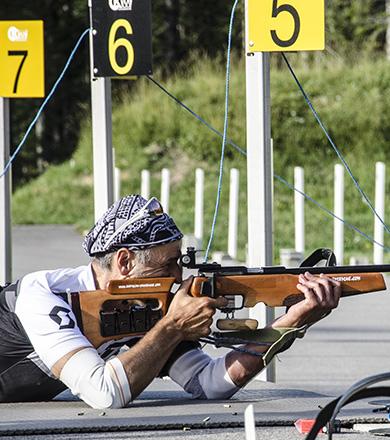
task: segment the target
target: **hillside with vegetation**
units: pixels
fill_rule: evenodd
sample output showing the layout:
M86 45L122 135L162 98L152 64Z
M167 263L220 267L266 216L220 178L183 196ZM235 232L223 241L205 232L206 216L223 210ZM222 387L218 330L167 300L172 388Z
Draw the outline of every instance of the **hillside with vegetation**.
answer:
M152 174L152 195L160 196L160 170L165 167L171 169L171 213L186 234L193 233L195 168L200 167L206 171L205 192L205 241L210 230L216 197L221 139L173 101L151 82L144 78L116 93L113 105L113 144L116 156L116 165L122 170L122 194L140 192L140 171L147 168ZM349 63L337 57L310 60L293 54L289 59L323 121L370 199L374 199L375 161L390 162L390 63L380 57ZM275 55L272 60L272 135L274 142L274 173L293 184L293 166L302 166L305 171L305 192L328 209L333 210L333 167L339 160L315 120L295 83L279 57ZM16 190L13 199L13 219L15 223L73 223L81 230L85 230L93 223L92 158L90 112L85 108L80 118L83 122L78 147L68 161L48 167L42 175ZM171 75L155 74L154 78L217 129L222 131L225 75L223 64L198 55L182 69ZM234 166L240 170L239 258L244 259L246 238L246 158L231 147L227 147L221 207L213 249L225 250L227 246L227 226L229 170ZM280 248L293 248L294 241L293 208L294 193L275 178L274 237L276 262ZM229 137L245 150L245 75L243 61L237 60L233 63L230 100ZM317 247L333 247L333 219L310 202L306 203L306 246L308 251ZM373 234L373 216L346 174L346 206L345 219L369 235ZM372 245L358 234L346 229L346 256L365 254L371 258ZM387 178L387 194L390 194L390 178ZM386 218L390 218L390 206L388 202ZM388 235L386 245L390 246Z
M12 173L13 187L16 189L43 173L50 165L58 165L71 158L78 146L82 135L84 116L88 110L90 98L88 42L86 38L81 45L53 99L48 104L39 121L37 129L33 130L13 166ZM226 42L230 15L234 0L174 0L152 0L153 67L168 76L182 69L187 69L189 54L196 52L204 54L218 64L223 64L226 57ZM382 57L390 48L390 32L386 32L389 24L385 11L390 0L368 0L362 1L326 0L326 48L325 52L303 53L305 61L315 61L326 57L328 66L339 60L355 60L358 64L365 55L375 59ZM0 20L44 20L45 68L46 93L55 82L78 37L89 27L89 13L87 0L36 0L28 2L24 0L1 0L0 5ZM38 99L12 99L11 104L11 145L16 146L21 140L28 125L35 115L42 101ZM233 32L232 47L236 55L243 57L244 0L237 2L237 9ZM128 82L114 81L113 86L114 94L126 93L132 87ZM279 4L288 4L288 0L280 0Z

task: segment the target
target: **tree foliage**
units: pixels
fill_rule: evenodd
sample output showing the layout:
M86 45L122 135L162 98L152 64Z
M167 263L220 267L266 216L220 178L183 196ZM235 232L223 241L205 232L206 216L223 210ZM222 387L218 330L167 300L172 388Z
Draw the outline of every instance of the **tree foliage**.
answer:
M327 0L327 40L329 48L344 57L350 55L351 53L360 55L364 52L372 52L383 51L385 44L387 20L386 19L386 0Z

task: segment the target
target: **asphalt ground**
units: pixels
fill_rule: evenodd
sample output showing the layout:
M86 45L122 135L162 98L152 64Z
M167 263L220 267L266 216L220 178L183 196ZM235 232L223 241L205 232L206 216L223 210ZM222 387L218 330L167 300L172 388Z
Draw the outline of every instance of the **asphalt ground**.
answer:
M390 371L390 322L389 318L390 302L389 292L379 292L342 300L339 308L323 321L310 329L304 339L296 341L291 349L279 355L276 361L276 384L254 381L229 401L193 401L171 381L155 380L128 409L101 411L90 409L82 402L73 400L66 392L58 401L29 404L0 404L0 438L67 439L111 438L115 439L156 437L162 439L229 439L245 438L244 423L244 410L250 403L254 405L257 439L304 439L292 425L298 418L314 418L321 407L343 392L355 382L367 376ZM69 226L20 226L13 229L13 271L14 279L35 270L74 266L87 263L88 259L81 249L81 237ZM355 422L383 423L387 421L384 414L373 412L373 408L365 400L347 406L340 414L340 418L348 428ZM363 440L376 438L372 434L344 429L342 434L334 434L334 438ZM212 348L207 350L213 356L219 356L221 352ZM322 433L318 438L326 438Z

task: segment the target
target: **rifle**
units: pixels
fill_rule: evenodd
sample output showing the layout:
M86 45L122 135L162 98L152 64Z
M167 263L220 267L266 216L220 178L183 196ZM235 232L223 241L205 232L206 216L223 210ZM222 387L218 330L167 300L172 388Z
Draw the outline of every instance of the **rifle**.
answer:
M198 274L194 277L189 293L195 297L208 296L214 298L224 295L228 300L228 305L222 310L228 318L217 321L217 327L221 330L255 330L258 325L256 320L233 320L234 312L245 307L252 307L261 302L270 307L284 306L288 307L302 300L304 295L297 289L298 275L307 272L314 274L322 274L341 282L342 297L386 290L386 285L382 272L390 272L390 265L335 266L336 260L333 252L327 249L318 249L304 261L300 267L290 268L279 266L256 268L248 268L244 266L225 266L215 263L196 263L196 249L187 247L187 253L182 256L181 261L184 267L197 270ZM69 293L69 300L81 330L94 346L98 347L105 342L145 334L166 314L173 295L171 291L175 280L169 276L161 278L134 278L110 281L105 290L101 290ZM324 261L326 266L314 266Z

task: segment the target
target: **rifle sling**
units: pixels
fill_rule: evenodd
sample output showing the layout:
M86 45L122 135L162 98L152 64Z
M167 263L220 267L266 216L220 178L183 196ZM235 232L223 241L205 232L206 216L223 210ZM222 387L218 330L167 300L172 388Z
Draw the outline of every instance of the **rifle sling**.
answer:
M258 355L262 357L265 366L269 364L275 355L288 349L293 343L296 338L303 338L308 327L306 325L299 328L266 328L249 331L233 331L221 333L219 332L213 333L216 347L230 347L236 349L233 346L237 344L247 344L254 343L257 345L268 345L269 347L265 353L259 353ZM247 351L241 347L238 351L254 354L254 351Z

